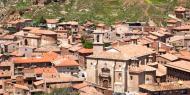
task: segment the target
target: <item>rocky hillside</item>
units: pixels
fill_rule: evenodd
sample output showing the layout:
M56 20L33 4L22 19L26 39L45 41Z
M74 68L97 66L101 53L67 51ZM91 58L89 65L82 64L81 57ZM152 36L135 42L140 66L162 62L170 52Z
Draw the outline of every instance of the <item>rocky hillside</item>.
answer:
M76 20L82 23L87 20L92 20L100 22L103 22L107 24L111 24L117 21L125 20L130 21L147 21L148 19L152 19L159 24L160 23L159 21L163 18L167 18L167 14L171 12L174 8L175 6L180 5L188 7L190 7L190 2L187 2L190 0L51 0L48 3L46 2L44 6L38 6L34 5L34 0L18 0L12 7L9 11L11 10L11 11L19 13L22 17L26 18L30 18L37 19L41 17L42 16L46 18L63 18L66 20ZM48 1L50 0L36 0L38 1ZM9 0L6 1L9 2ZM7 0L2 0L5 1Z

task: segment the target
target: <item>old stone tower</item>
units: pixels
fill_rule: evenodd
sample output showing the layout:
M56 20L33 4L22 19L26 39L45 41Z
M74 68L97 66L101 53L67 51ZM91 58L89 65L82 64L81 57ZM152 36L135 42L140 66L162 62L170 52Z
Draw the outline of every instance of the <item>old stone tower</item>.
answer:
M94 33L94 37L93 48L94 53L100 52L104 50L103 36L104 33L100 30L94 30L93 35Z

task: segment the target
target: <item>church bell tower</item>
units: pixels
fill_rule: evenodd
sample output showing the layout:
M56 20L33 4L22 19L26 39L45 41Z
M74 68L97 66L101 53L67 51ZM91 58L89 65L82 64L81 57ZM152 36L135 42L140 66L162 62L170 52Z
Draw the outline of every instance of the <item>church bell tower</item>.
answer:
M94 37L93 48L93 53L95 53L102 52L104 49L103 36L104 34L102 30L94 30L93 35L94 33Z

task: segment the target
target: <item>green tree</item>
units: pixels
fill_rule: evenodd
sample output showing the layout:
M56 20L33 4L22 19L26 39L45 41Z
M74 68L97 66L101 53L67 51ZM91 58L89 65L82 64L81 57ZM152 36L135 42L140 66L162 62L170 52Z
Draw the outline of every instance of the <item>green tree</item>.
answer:
M65 19L66 18L62 17L59 19L59 22L63 22Z
M39 22L42 24L45 24L46 22L45 18L42 16L39 18Z
M93 43L90 41L85 41L83 45L83 47L89 49L93 48Z
M41 17L34 19L32 23L33 23L33 26L39 26L41 24L45 24L46 22L45 18L42 16Z
M80 39L82 44L84 44L86 39L83 35Z

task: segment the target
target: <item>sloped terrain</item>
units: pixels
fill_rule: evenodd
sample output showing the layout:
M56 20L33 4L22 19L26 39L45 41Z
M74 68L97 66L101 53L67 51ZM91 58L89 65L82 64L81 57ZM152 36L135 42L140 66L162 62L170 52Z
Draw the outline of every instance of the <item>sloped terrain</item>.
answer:
M103 22L107 24L111 24L117 21L125 20L130 21L147 21L148 19L152 19L158 23L159 24L162 18L167 18L167 14L171 12L174 8L175 6L180 5L190 7L190 2L187 1L189 0L64 0L66 1L61 3L59 2L52 2L44 6L34 6L31 2L31 0L21 0L17 2L18 3L14 6L15 8L14 9L20 13L22 17L29 18L37 19L41 17L42 16L46 18L63 18L66 20L76 20L80 22L81 23L85 22L87 20L92 20L100 22Z

